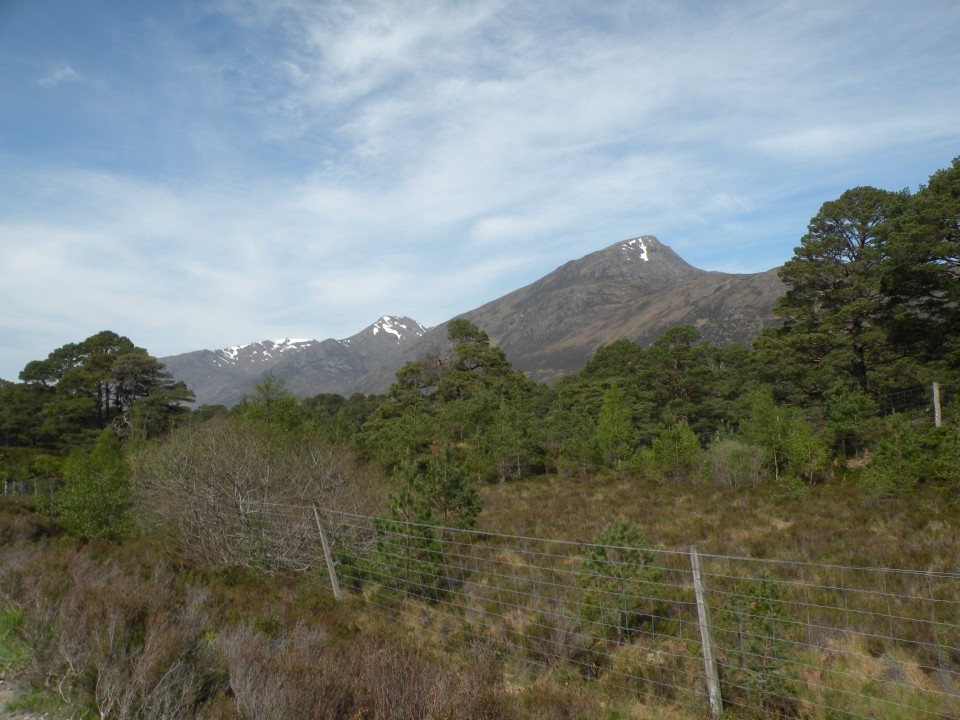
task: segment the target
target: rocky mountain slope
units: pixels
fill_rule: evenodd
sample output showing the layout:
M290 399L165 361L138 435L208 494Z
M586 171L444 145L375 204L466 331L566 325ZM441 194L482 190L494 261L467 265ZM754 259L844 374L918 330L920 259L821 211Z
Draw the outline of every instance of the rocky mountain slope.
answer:
M616 244L566 264L534 283L463 315L488 332L492 341L503 349L514 365L539 382L580 370L598 347L624 337L648 346L670 327L690 324L714 344L750 343L765 326L774 322L772 307L785 289L775 269L760 274L729 274L695 269L653 236L644 236Z
M749 343L773 320L772 307L785 289L775 269L756 274L729 274L696 269L651 235L620 242L566 264L537 281L462 315L481 327L517 367L536 380L545 382L579 371L598 347L624 337L648 346L670 327L690 324L714 344ZM204 350L161 359L176 379L184 380L197 396L197 404L235 404L269 373L283 380L288 388L299 396L385 392L402 363L435 352L446 345L446 324L427 330L411 319L386 316L353 337L343 340L297 340L269 341L215 351Z
M299 396L311 396L321 393L336 393L348 396L356 392L369 393L383 391L376 378L391 377L403 361L399 359L403 350L426 332L426 328L410 318L385 316L354 336L340 340L271 340L216 350L201 350L160 359L175 378L183 381L196 393L196 406L218 404L231 406L253 391L257 384L270 374L283 381L287 389Z

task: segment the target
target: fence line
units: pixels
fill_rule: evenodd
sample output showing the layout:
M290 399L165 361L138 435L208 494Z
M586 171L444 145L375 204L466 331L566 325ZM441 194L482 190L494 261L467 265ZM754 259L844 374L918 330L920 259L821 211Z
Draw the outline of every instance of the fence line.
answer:
M881 414L899 413L922 408L929 409L931 421L934 417L936 412L935 405L945 405L953 403L960 389L954 385L943 385L935 383L931 385L925 385L875 396L877 407Z
M261 515L325 529L340 590L361 599L371 611L412 624L429 640L453 649L494 649L518 677L545 669L575 673L612 697L636 697L708 711L710 704L691 554L686 551L604 545L466 530L279 503L262 505ZM788 718L847 717L960 718L960 574L768 560L699 553L699 558L722 703L726 710ZM316 568L324 568L319 539L314 547Z

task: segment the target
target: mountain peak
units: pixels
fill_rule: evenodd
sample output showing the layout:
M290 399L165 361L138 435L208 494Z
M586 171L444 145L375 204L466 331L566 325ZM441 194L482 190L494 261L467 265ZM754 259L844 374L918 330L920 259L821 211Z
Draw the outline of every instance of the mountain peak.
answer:
M259 362L270 362L273 358L273 353L281 354L287 351L296 350L317 342L316 340L283 338L276 340L266 340L223 348L214 352L214 363L218 365L227 364L235 364L241 356L259 356Z
M386 342L398 345L406 345L411 341L424 335L429 330L418 322L406 316L396 316L384 315L361 332L340 341L341 344L354 347L366 345L372 342L379 344Z
M392 316L384 315L369 328L373 335L377 335L382 332L395 337L398 343L413 336L420 337L426 332L426 328L416 321L404 316Z
M638 259L644 262L649 262L649 256L646 241L649 237L638 237L626 241L621 244L621 248L628 259Z

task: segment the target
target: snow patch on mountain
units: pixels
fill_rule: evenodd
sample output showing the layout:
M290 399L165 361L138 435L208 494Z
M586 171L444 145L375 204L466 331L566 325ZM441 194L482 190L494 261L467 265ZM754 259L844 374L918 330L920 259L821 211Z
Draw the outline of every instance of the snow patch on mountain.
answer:
M644 240L642 237L638 237L625 242L622 246L624 252L628 254L629 257L636 257L642 261L646 262L649 261L648 249Z
M409 335L411 330L415 336L421 337L427 330L420 324L403 317L389 316L382 316L372 327L372 333L377 336L381 331L395 336L399 342ZM413 327L407 324L413 322Z
M243 355L252 361L265 362L273 359L273 352L281 353L301 350L315 344L316 340L283 338L281 339L250 343L224 348L215 352L213 363L221 367L225 365L236 365Z

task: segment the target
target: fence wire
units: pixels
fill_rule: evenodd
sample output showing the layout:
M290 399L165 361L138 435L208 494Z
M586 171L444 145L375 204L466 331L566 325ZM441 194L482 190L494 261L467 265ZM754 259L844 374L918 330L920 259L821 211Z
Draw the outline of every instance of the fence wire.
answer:
M609 696L685 706L705 714L710 705L690 552L647 548L617 547L465 530L326 510L280 505L262 510L289 520L301 512L300 524L320 520L328 536L340 587L392 622L406 622L425 639L454 651L495 650L519 682L547 669L575 674ZM700 554L700 566L725 714L790 718L959 718L960 710L960 574L773 561Z

